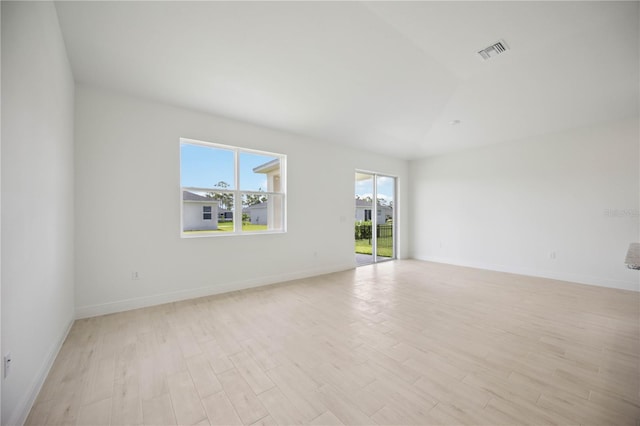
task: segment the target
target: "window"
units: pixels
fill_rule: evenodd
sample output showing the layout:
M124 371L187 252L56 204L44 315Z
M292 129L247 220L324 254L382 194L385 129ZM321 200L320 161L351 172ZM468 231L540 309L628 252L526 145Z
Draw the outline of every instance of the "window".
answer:
M185 139L180 139L181 217L181 233L183 237L197 236L230 235L253 233L286 232L286 155L241 148Z
M212 207L210 206L203 206L203 220L211 220L212 218Z

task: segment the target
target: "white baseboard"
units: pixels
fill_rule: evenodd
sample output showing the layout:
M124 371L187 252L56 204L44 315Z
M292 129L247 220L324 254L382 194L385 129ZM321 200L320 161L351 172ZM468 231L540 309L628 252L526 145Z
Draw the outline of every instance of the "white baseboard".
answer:
M48 352L43 362L30 386L28 391L23 398L18 404L7 424L8 425L24 425L36 399L64 342L68 335L74 322L74 318L68 324L66 329L59 339L54 343Z
M414 259L474 268L488 270L518 274L571 282L596 286L610 288L634 291L640 291L640 282L630 282L619 280L572 273L564 273L504 265L496 264L490 264L443 257L424 255L414 255Z
M345 263L330 266L268 276L263 276L252 279L225 283L221 284L193 289L172 292L99 304L76 307L76 319L86 318L120 312L184 300L241 290L320 275L347 270L354 268L355 263Z

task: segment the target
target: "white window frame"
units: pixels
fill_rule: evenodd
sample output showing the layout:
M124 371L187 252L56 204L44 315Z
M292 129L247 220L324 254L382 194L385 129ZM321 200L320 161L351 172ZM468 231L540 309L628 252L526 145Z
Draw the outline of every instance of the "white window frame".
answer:
M203 205L202 208L202 213L203 217L202 220L205 221L211 221L213 218L213 210L212 206ZM209 219L205 218L205 215L207 214L210 216ZM209 210L207 213L204 209L209 208Z
M184 144L198 145L206 147L228 150L234 152L234 180L233 189L184 187L180 180L180 234L182 238L220 237L227 236L250 235L279 234L287 232L287 182L286 169L287 158L286 154L277 153L197 140L185 138L179 138L179 148ZM220 192L234 194L234 206L233 215L234 229L230 232L217 232L192 234L183 231L184 215L183 191L198 192ZM255 154L276 157L280 160L280 192L270 191L241 190L240 173L240 153ZM280 229L271 229L256 231L242 231L242 194L256 194L265 195L270 199L277 197L282 197L282 225ZM180 169L182 166L182 162L180 157Z

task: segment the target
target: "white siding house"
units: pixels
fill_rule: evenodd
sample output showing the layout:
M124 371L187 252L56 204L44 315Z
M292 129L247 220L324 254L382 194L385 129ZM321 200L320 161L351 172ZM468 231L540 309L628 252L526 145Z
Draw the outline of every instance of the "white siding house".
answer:
M183 231L191 231L216 230L218 221L218 202L211 198L206 197L187 191L183 191Z
M283 206L281 196L271 194L269 200L265 202L250 206L246 210L250 214L251 224L267 225L267 229L272 230L277 229L281 229L283 224ZM280 159L275 159L252 169L256 173L262 173L266 175L267 181L267 192L279 192L282 190L281 185L281 168Z
M356 201L355 221L368 221L372 220L372 202L364 200L358 199ZM377 223L382 225L393 218L393 208L389 206L377 204Z
M251 224L268 225L268 202L263 202L261 203L255 204L244 209L243 212L249 214Z

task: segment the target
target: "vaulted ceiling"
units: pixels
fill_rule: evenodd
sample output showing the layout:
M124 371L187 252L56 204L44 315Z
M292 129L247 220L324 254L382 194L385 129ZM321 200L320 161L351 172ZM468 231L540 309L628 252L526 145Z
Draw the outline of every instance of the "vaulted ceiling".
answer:
M76 81L201 111L208 112L407 159L505 141L639 115L639 2L168 2L56 2L56 8ZM510 50L485 62L476 52L502 39Z

